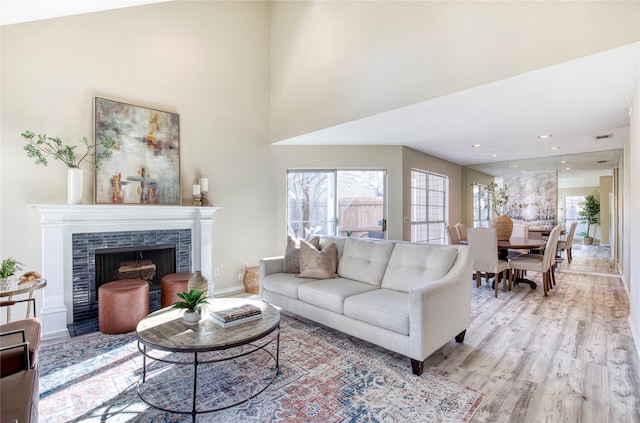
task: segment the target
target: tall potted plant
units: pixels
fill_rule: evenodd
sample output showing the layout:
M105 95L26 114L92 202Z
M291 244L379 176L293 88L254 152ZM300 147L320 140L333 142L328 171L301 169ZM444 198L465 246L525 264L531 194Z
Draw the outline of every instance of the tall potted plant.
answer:
M593 244L593 237L590 236L590 226L595 225L600 223L600 201L593 195L587 195L584 201L579 203L582 208L583 209L579 212L579 216L582 217L582 223L587 223L587 233L583 240L584 244L589 245Z
M77 146L65 144L59 137L50 137L45 134L36 134L30 131L26 131L20 135L25 139L26 143L24 149L29 157L34 158L36 164L48 165L48 158L62 161L68 167L68 197L67 202L70 204L82 204L83 182L83 172L80 168L80 164L85 161L93 164L97 170L100 166L101 161L110 158L115 147L116 149L116 141L112 138L102 139L91 145L85 136L81 141L84 146L84 152L80 154L76 151ZM104 149L100 154L96 152L93 161L90 155L99 145L103 145Z

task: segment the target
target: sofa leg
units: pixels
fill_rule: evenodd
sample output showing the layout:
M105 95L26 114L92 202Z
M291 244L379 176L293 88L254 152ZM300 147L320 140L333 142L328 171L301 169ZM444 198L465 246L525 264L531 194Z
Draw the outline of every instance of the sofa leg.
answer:
M419 376L423 373L424 365L423 361L419 361L411 358L411 362L413 374Z
M466 332L466 330L463 331L457 335L455 337L456 342L461 343L463 343Z

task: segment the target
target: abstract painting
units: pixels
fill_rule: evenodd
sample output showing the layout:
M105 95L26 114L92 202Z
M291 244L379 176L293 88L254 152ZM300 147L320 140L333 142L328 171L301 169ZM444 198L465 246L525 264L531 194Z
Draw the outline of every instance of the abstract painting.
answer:
M125 103L95 96L94 101L95 140L110 137L117 141L111 157L101 162L100 168L96 169L95 196L96 203L121 204L151 204L180 205L180 169L179 150L180 144L179 115L177 114ZM99 153L103 146L98 146Z

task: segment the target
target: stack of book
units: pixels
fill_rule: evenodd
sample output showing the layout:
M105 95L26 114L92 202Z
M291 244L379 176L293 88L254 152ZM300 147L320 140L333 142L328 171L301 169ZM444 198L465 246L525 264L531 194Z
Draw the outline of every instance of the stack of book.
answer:
M258 319L262 317L260 308L251 304L243 304L243 305L231 308L220 310L209 310L208 315L209 318L221 327L226 328L234 326Z

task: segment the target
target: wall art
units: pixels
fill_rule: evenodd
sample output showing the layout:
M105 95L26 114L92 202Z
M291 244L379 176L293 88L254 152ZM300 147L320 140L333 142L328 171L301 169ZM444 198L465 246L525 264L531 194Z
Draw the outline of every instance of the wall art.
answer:
M94 101L94 115L95 139L111 137L117 141L112 157L102 162L100 168L96 169L95 192L95 203L124 204L152 204L179 205L181 201L180 184L180 141L179 114L171 113L95 96Z

